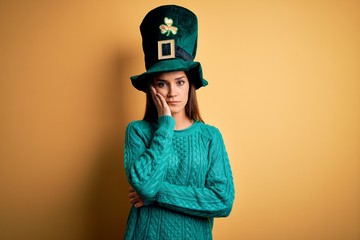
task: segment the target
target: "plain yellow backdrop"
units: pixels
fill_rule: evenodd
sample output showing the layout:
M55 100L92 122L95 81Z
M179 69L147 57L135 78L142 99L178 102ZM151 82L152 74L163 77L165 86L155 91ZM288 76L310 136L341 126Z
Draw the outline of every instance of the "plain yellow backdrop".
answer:
M170 2L191 8L199 17L199 36L197 60L202 63L205 77L210 85L198 91L200 109L206 122L219 127L225 140L233 171L236 190L236 199L230 217L215 220L214 239L273 240L360 240L360 1L333 1L310 0L300 1L261 0L257 1L175 1ZM144 69L139 23L148 11L169 1L110 1L0 1L0 239L33 239L40 240L75 239L122 239L129 207L127 200L128 188L123 168L123 147L125 126L131 121L142 118L145 100L144 94L131 87L129 76L142 73Z

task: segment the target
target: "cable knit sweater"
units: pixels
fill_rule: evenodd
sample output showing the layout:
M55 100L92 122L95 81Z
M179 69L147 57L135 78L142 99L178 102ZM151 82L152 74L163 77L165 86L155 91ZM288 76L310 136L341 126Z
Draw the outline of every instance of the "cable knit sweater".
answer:
M125 236L126 240L154 240L169 239L173 240L198 239L203 240L212 239L213 217L225 217L230 214L234 198L234 188L232 174L228 158L221 134L217 128L197 121L189 127L183 130L174 130L175 120L170 116L161 116L157 124L140 121L131 122L128 126L126 132L124 158L126 175L131 186L142 196L145 206L138 208L132 207L129 214Z

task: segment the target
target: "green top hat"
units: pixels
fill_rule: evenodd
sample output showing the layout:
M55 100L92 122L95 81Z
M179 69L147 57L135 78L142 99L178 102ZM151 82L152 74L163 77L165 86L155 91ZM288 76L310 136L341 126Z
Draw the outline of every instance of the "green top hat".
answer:
M203 78L201 64L192 60L196 57L198 29L197 18L195 14L189 10L183 7L174 5L166 5L155 8L148 13L143 20L140 26L140 30L142 37L142 44L145 57L145 66L147 71L139 75L130 77L133 85L136 89L146 92L150 81L155 74L171 71L187 71L196 88L197 89L209 83Z

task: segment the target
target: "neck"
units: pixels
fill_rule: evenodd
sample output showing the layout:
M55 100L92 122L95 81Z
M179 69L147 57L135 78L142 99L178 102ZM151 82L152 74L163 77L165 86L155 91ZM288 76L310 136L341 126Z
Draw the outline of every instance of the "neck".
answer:
M187 117L185 113L176 113L178 114L173 114L172 116L176 122L175 126L175 130L181 130L186 128L192 125L193 121L193 120Z

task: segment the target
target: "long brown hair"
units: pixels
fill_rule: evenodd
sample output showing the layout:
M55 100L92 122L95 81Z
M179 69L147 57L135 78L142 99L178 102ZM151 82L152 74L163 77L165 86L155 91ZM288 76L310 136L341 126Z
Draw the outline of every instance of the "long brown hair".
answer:
M190 76L191 75L186 72L185 72L188 78L189 82L189 86L188 99L187 103L185 107L185 113L188 118L192 120L201 121L199 122L204 122L200 114L195 87L191 80ZM158 116L157 109L153 101L151 93L150 94L150 90L148 87L146 94L146 107L144 116L143 120L150 122L157 122Z

